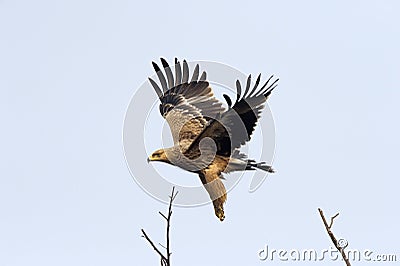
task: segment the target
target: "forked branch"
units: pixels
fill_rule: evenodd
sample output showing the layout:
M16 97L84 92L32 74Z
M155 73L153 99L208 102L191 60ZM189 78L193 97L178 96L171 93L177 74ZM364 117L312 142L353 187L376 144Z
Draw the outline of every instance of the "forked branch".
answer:
M331 228L333 225L334 219L340 214L338 213L331 217L330 224L328 225L327 221L324 215L322 210L319 207L318 209L319 213L322 219L327 232L337 250L341 253L342 257L345 262L347 266L351 266L351 265L346 255L345 250L347 243L344 245L343 246L341 242L340 244L331 230Z
M160 245L161 246L166 249L166 255L165 255L161 252L150 238L143 229L141 229L142 235L150 244L152 247L160 257L160 262L161 266L170 266L170 258L172 253L170 251L170 224L172 212L172 204L178 193L179 192L175 192L175 187L173 187L172 190L169 203L168 214L166 215L160 212L159 213L166 221L167 222L166 233L166 246Z

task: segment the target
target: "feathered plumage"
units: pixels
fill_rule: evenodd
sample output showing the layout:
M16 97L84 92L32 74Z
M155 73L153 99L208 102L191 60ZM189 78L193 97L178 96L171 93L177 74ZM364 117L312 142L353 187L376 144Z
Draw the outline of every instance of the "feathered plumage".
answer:
M189 67L185 60L181 63L175 58L175 79L172 70L166 60L162 58L161 62L166 76L155 62L152 63L162 88L150 77L149 80L161 102L159 107L161 115L165 118L170 127L174 143L173 147L158 150L149 157L148 161L160 161L172 164L191 172L197 173L210 196L213 203L216 216L222 221L225 217L223 206L226 200L226 190L221 180L222 174L234 171L254 170L257 168L269 172L273 172L272 168L264 163L257 163L239 152L239 147L249 141L268 97L277 85L278 79L271 82L273 75L258 89L261 78L261 74L257 77L254 87L251 89L251 75L248 76L243 92L240 81L236 80L236 99L234 103L228 95L223 95L229 108L225 109L220 101L216 99L207 79L206 72L202 72L201 77L199 65L195 66L192 76L189 82ZM207 143L210 137L214 143Z

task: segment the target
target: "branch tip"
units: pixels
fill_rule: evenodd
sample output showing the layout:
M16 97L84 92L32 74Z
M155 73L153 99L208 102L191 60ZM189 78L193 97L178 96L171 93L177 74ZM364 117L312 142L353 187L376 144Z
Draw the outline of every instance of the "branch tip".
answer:
M328 224L322 210L319 207L318 210L322 219L326 230L333 243L337 250L341 253L342 257L345 262L347 266L351 266L351 265L344 251L345 247L340 247L336 238L331 230L331 228L333 224L334 219L340 214L338 213L331 217L330 225L328 225Z
M170 266L170 257L172 253L171 251L170 253L170 223L172 212L172 208L173 202L175 199L178 193L178 191L175 192L175 187L173 187L172 190L171 195L168 197L170 198L168 210L168 216L164 215L160 210L159 213L167 222L166 231L166 246L165 246L160 243L158 243L160 246L166 249L166 256L155 246L153 242L148 236L144 230L145 229L141 229L143 235L141 236L143 237L147 240L160 257L160 265L163 266Z

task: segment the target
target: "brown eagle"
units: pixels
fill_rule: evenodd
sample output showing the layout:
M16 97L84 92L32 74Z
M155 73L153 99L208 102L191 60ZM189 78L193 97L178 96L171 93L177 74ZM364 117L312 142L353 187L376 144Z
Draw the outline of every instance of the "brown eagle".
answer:
M158 77L161 87L153 80L148 78L158 96L161 103L159 107L160 113L166 120L171 130L174 146L156 151L149 156L148 161L159 161L171 164L191 172L198 174L213 203L216 216L222 221L225 217L223 206L227 198L226 191L221 179L223 179L222 173L228 173L234 171L254 170L257 168L271 173L275 171L263 162L258 163L253 160L247 159L246 155L239 152L239 147L249 141L265 102L272 91L277 85L278 79L271 82L273 75L259 88L261 73L257 77L254 87L250 88L251 82L251 75L248 76L246 86L242 89L241 84L238 79L236 82L237 96L233 105L229 96L223 94L228 106L226 110L215 97L206 76L206 72L199 73L199 64L195 66L191 79L189 81L189 68L187 63L184 59L182 64L175 58L174 74L166 59L160 58L165 74L155 62L152 63Z

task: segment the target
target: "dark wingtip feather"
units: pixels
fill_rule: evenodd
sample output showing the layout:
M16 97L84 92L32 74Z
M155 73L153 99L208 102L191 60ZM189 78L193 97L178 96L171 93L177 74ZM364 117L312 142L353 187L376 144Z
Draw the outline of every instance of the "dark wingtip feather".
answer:
M163 58L160 58L161 62L162 62L163 68L168 68L169 66L168 62Z
M257 95L257 96L262 95L268 96L267 95L267 94L269 95L272 90L273 89L277 86L276 84L279 80L279 78L278 78L270 85L265 89L264 89L271 79L272 79L273 75L272 75L265 84L260 90L258 94Z
M261 73L260 73L257 78L256 82L252 90L251 91L246 97L251 97L255 92L260 82L261 77Z
M161 84L164 92L168 90L168 87L164 76L161 70L157 64L158 63L152 62L152 64L160 81Z
M201 81L205 81L207 79L207 75L205 71L203 71L201 76L199 80Z
M276 85L271 85L271 86L263 95L266 97L268 97L271 93L278 85L279 84L274 84Z
M229 108L231 108L232 104L232 100L231 99L228 95L224 94L223 95L223 96L225 99L227 103Z
M181 84L182 80L182 72L180 63L175 57L175 85L177 86Z
M155 81L150 78L148 78L155 91L159 98L160 98L164 95L163 94L161 90Z
M186 60L183 60L183 72L182 83L184 83L188 82L189 76L189 70L188 65Z
M267 86L269 82L273 77L275 75L271 75L262 87L261 87L260 91L261 91Z
M156 72L159 72L160 70L159 66L157 64L157 62L156 64L153 60L152 63L153 67Z
M245 98L249 90L251 83L251 74L250 74L247 79L245 91L243 95L243 98Z
M260 73L257 78L255 85L255 88L257 88L260 82L261 78L261 73Z
M257 87L255 87L250 95L250 97L254 97L252 96L256 97L262 94L265 94L261 92L265 91L264 88L268 85L269 81L273 78L273 75L271 75L265 83L260 89L258 92L255 92L255 88ZM268 90L268 89L269 88L265 89Z
M174 78L170 67L168 63L164 58L160 58L164 69L167 77L168 83L168 87L170 88L174 87Z
M198 80L199 72L199 64L196 64L192 77L191 82L196 81Z
M237 80L236 83L237 91L237 95L236 102L238 102L240 98L241 94L241 85L239 80Z

